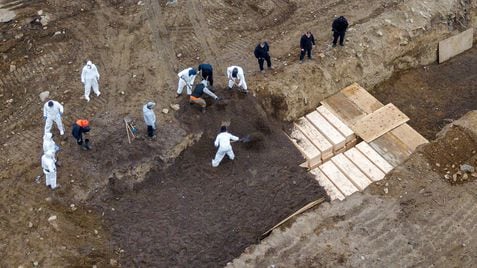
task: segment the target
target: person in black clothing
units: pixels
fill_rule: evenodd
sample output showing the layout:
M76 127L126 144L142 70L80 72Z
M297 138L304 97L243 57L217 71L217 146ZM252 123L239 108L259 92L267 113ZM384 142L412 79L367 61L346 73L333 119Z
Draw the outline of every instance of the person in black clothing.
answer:
M78 145L82 146L83 149L88 150L90 149L89 140L90 139L85 139L85 140L83 144L83 133L86 133L90 131L89 122L88 120L80 119L79 119L73 124L72 129L72 134L73 136L76 140Z
M341 46L344 46L345 33L348 27L348 22L345 17L341 16L339 17L333 21L332 25L333 37L334 37L333 42L333 47L335 47L339 37L339 41Z
M269 53L269 46L267 42L261 42L261 43L257 45L254 51L254 54L257 59L258 59L259 67L261 72L264 72L264 66L263 68L264 62L265 61L267 61L267 64L268 68L273 69L272 67L271 60Z
M203 113L205 112L207 104L205 100L202 97L204 93L210 96L216 100L220 100L218 99L220 98L207 88L207 82L208 81L204 80L202 82L196 85L190 97L189 103L192 105L192 104L196 104L200 106Z
M208 81L209 85L212 86L213 86L213 69L212 65L205 63L203 63L198 66L198 71L201 72L201 75L204 80Z
M300 42L301 53L300 54L300 62L304 62L303 61L305 54L307 54L308 58L311 59L311 51L315 44L314 36L309 31L301 37Z

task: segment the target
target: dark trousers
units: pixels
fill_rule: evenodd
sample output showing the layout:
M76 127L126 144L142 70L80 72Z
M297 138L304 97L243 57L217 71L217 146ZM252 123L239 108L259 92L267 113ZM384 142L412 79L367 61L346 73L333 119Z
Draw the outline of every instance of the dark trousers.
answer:
M154 135L154 130L153 126L147 126L147 130L148 134L149 137L153 137Z
M306 53L309 59L311 59L311 52L312 48L306 48L302 50L301 51L300 56L300 60L303 60Z
M345 31L341 32L339 32L335 31L333 35L334 39L333 38L333 43L335 46L338 40L339 37L340 41L339 39L340 45L344 46L343 45L345 36Z
M260 71L263 71L264 69L264 61L267 61L267 64L268 68L271 68L272 64L271 63L271 59L269 55L268 55L264 58L259 58L258 60Z
M213 86L213 73L208 71L204 71L203 69L202 74L202 78L208 81L210 86Z

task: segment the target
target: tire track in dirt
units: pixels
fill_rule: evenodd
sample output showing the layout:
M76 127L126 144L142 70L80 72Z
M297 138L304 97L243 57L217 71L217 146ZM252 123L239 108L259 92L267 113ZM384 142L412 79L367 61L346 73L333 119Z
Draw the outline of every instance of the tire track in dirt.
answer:
M0 2L0 8L2 9L13 10L18 9L22 7L27 3L25 2L31 2L31 0L13 0L7 1L9 0L5 0Z
M16 67L16 69L8 74L0 78L0 88L3 90L9 87L14 88L12 87L24 89L28 86L24 84L26 81L35 78L44 77L48 76L48 68L53 66L57 66L57 63L61 60L64 55L64 51L66 50L67 44L63 43L54 43L51 47L49 46L44 47L43 50L47 50L47 52L36 58L35 58L23 65Z
M151 31L153 42L158 56L157 60L162 63L159 64L160 72L164 74L167 77L176 77L176 73L174 72L176 64L174 63L173 58L175 54L170 45L167 44L165 39L168 35L168 31L165 24L164 20L159 18L163 18L162 13L162 9L158 0L145 0L145 7L148 20ZM176 81L172 82L170 79L166 79L165 83L170 87L174 85Z
M37 161L41 155L41 147L44 124L42 117L42 105L37 108L37 95L44 90L52 90L48 84L46 87L32 87L33 80L46 80L54 74L56 70L51 66L60 66L66 54L67 48L67 43L55 43L52 45L48 45L42 48L46 52L39 56L18 67L12 72L3 77L2 82L4 88L16 88L16 91L22 92L22 99L20 109L15 109L14 116L8 119L6 123L2 122L5 128L10 128L15 126L18 118L35 119L36 122L41 122L22 130L13 132L12 136L5 143L9 145L2 147L8 152L8 158L12 161L23 161L27 160ZM18 100L18 94L12 97ZM34 109L26 107L33 107ZM54 132L56 127L54 125Z
M196 35L201 45L201 47L204 52L206 57L205 62L209 62L214 66L216 66L222 69L222 61L217 61L217 54L218 48L215 44L217 40L213 40L213 35L209 29L207 22L203 17L204 11L200 0L190 0L190 4L187 11L189 19L191 22Z

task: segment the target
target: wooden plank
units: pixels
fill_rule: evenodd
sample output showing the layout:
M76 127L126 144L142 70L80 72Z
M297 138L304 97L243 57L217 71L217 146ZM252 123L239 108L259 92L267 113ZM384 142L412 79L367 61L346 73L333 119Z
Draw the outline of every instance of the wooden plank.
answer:
M313 112L307 115L306 116L306 117L324 136L330 141L333 146L334 151L335 151L341 148L345 147L346 141L343 135L337 130L322 116L316 111L313 111Z
M409 120L409 118L397 108L397 107L390 103L383 107L370 114L359 120L356 124L352 126L353 131L360 137L367 142L370 142L384 134L388 132Z
M404 143L396 137L390 132L383 135L372 142L368 144L374 149L393 166L397 166L405 161L409 156L412 152L411 148L410 148Z
M390 172L393 168L393 166L389 163L370 146L370 145L363 141L356 146L357 149L379 168L386 174Z
M357 144L357 139L355 138L351 141L346 143L346 150L347 150L353 147Z
M294 123L297 128L300 129L303 134L321 151L322 155L328 156L328 155L332 154L333 148L333 146L323 135L309 120L304 117L301 117Z
M358 108L354 103L341 93L339 92L321 101L321 104L327 108L331 112L349 126L353 125L360 119L364 117L366 113Z
M324 106L318 106L317 111L329 122L345 137L346 141L347 142L352 141L355 136L353 131L341 120L330 111Z
M345 152L347 149L345 144L345 147L343 147L335 151L335 154L339 154Z
M368 185L372 183L372 181L355 165L346 157L342 154L337 154L339 155L334 156L331 160L340 170L343 174L345 174L350 181L361 191L363 191Z
M423 144L428 143L428 140L425 138L410 126L406 123L392 130L391 131L392 134L404 143L413 151L420 145Z
M274 230L278 228L282 225L284 224L294 217L305 212L306 211L324 202L325 200L325 198L320 198L320 199L313 201L309 203L292 214L271 228L261 235L260 240L262 240L267 236Z
M344 155L350 160L369 178L373 181L378 181L384 178L385 174L359 151L355 148L351 148L351 149L345 152Z
M343 195L348 196L359 190L354 185L336 166L332 161L328 161L321 165L320 168L321 170L329 179L343 194Z
M473 42L474 31L471 26L469 29L451 37L439 42L438 46L439 58L439 63L446 61L452 57L457 55L471 48L472 48Z
M369 114L383 107L384 105L366 90L360 86L356 83L355 83L341 90L340 92L353 102L358 107L367 114Z
M329 196L331 200L335 200L336 199L340 200L344 200L345 196L336 187L326 176L319 168L316 168L309 171L314 175L316 180L318 181L319 185L323 187Z
M321 153L318 148L315 147L312 143L299 129L295 128L293 128L289 136L290 139L307 160L309 163L309 167L310 167L316 164L316 160L321 162Z

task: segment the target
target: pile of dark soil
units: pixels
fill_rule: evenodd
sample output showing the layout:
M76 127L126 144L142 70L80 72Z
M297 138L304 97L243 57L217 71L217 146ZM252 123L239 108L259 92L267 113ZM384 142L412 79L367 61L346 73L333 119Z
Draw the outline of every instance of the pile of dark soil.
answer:
M477 173L473 172L466 172L465 170L461 170L461 165L469 165L472 167L477 167L477 141L474 136L468 133L459 126L452 126L446 133L446 135L437 140L432 142L427 146L423 148L423 152L429 162L433 164L433 170L436 171L443 176L445 180L452 184L459 184L472 181L477 178Z
M126 268L135 265L153 267L218 267L239 256L248 245L256 243L261 234L287 216L307 203L326 195L312 176L298 166L303 160L299 153L287 139L280 124L268 120L265 114L258 108L254 97L218 89L217 94L224 98L225 105L211 105L204 115L196 107L189 105L186 100L182 101L178 119L189 127L192 132L204 132L198 142L183 152L172 164L165 168L159 167L150 173L144 182L135 186L133 191L118 195L110 193L112 198L103 198L99 205L105 210L106 223L112 234L115 248L125 249L121 261ZM231 162L226 156L218 168L212 168L211 162L216 150L212 144L223 121L230 122L230 132L240 137L244 137L248 134L251 138L248 143L232 143L237 158Z

